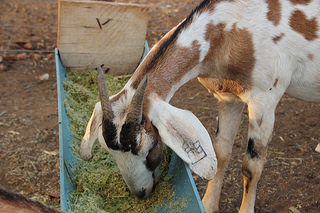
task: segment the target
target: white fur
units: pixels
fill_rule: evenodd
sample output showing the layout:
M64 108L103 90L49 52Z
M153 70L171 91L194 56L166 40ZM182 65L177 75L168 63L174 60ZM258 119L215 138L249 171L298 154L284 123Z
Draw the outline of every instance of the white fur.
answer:
M256 145L266 147L271 138L274 122L274 112L277 105L283 94L286 92L293 96L304 100L320 102L320 30L317 31L318 38L312 41L307 41L303 35L293 30L290 25L290 18L293 12L298 9L304 12L309 20L315 18L320 25L320 1L313 1L308 5L292 5L290 1L284 0L280 1L282 6L280 23L276 27L272 22L267 19L268 6L265 1L256 0L246 1L221 2L216 5L213 13L208 18L213 25L226 24L225 30L231 30L234 25L239 29L245 29L252 34L254 48L255 66L252 75L253 83L252 88L239 96L242 101L248 104L249 117L250 127L248 133L248 138L254 138ZM264 159L249 160L246 166L259 177L254 179L250 184L249 193L244 192L240 212L253 212L254 208L256 186L263 168ZM220 195L221 185L223 178L223 173L226 167L222 167L213 181L210 183L206 193L204 202L207 212L218 211L218 202L212 201L209 197ZM232 96L218 96L221 94L215 94L222 100L232 101ZM276 44L273 40L273 38L280 35L284 32L284 36ZM220 162L226 161L227 155L217 160ZM313 54L313 60L308 59L308 54ZM277 86L273 85L277 80ZM219 190L215 192L211 189ZM236 131L235 127L232 131Z
M202 62L204 58L207 54L210 46L209 42L205 40L205 36L207 24L209 23L208 16L209 18L209 12L202 12L204 13L196 14L190 26L182 31L177 40L177 44L182 47L192 48L192 45L194 41L198 41L200 45L200 55L199 62Z
M109 154L110 152L114 158L121 173L127 185L132 192L138 192L142 190L142 188L147 189L146 193L147 195L151 193L154 182L153 181L152 172L147 169L144 163L145 159L146 156L134 155L130 152L124 152L109 150Z
M128 109L136 90L134 89L130 86L131 80L129 80L129 81L125 86L118 94L121 93L122 90L126 89L126 93L120 97L117 101L112 103L112 107L114 115L114 119L113 122L117 125L115 126L121 127L124 123L126 119L127 114L126 113L126 109ZM117 131L117 137L120 138L120 134L121 128L118 128ZM112 99L113 96L109 98Z

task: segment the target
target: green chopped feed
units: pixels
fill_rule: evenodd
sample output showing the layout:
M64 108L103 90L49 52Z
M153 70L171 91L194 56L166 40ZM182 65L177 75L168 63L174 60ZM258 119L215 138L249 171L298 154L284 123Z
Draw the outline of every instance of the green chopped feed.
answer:
M98 100L97 74L96 71L83 72L68 71L67 74L69 81L64 81L64 86L66 97L65 103L73 137L73 148L74 154L78 162L78 166L73 170L74 176L73 182L77 189L69 194L71 200L69 204L69 212L107 212L111 213L116 212L153 212L157 207L166 205L165 200L172 200L173 196L172 187L169 182L170 177L167 173L170 157L170 153L169 149L165 149L161 169L161 176L160 181L151 197L144 200L140 200L130 193L112 157L99 145L94 147L94 157L89 161L83 161L79 155L79 146L81 139L85 132L86 125L90 117L95 104ZM130 76L124 76L116 77L105 74L106 78L109 94L112 95L118 92L125 84L129 80ZM187 205L185 200L180 203L175 203L176 201L169 202L168 206L172 209L180 209L178 212Z

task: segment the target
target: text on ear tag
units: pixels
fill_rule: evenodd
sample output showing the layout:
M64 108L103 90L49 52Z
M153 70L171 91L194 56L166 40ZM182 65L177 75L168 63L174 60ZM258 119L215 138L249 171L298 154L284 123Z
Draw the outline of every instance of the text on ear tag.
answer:
M184 141L183 146L182 145L183 150L187 153L190 160L191 160L191 164L193 165L197 163L206 157L208 156L202 147L199 140L195 141L197 142L188 141Z

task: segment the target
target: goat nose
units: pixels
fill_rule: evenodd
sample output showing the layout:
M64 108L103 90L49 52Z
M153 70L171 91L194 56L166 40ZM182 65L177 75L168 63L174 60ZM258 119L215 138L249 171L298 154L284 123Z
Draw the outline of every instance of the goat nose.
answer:
M142 188L142 190L136 193L136 195L139 199L143 199L145 197L146 193L146 189Z

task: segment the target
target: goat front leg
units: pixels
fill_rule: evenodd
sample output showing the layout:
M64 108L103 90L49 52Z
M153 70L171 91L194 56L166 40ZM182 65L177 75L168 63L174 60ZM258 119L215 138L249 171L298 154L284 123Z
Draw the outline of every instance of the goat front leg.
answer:
M241 117L244 106L243 102L233 102L229 103L219 103L218 125L217 129L216 138L213 145L214 147L218 162L218 169L216 174L214 178L208 184L207 189L202 201L206 212L208 213L217 212L219 211L219 202L220 198L221 190L223 183L224 174L229 162L232 152L232 148L234 141L236 135L241 121Z
M246 153L244 157L242 167L242 171L244 182L243 195L243 199L239 213L253 213L256 196L257 185L261 175L266 158L267 152L267 147L268 143L271 139L274 124L275 116L275 109L278 102L274 103L270 100L264 100L263 104L252 101L253 102L248 103L249 119L248 141Z

